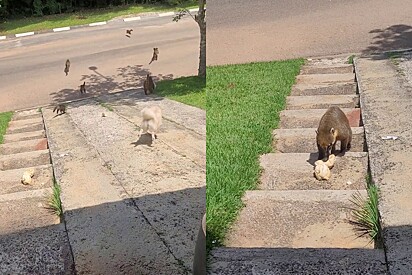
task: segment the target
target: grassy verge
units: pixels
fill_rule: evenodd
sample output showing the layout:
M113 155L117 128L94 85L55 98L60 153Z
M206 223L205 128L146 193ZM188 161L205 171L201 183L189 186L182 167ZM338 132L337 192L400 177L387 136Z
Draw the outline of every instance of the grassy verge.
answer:
M302 59L294 60L210 67L207 71L207 187L207 246L208 250L213 246L222 244L226 232L231 224L235 219L242 205L241 199L245 191L255 188L259 179L260 169L258 159L260 154L271 152L272 130L277 127L279 119L279 112L284 109L286 98L304 61Z
M0 144L4 143L3 142L3 136L5 133L7 129L9 121L10 121L13 114L12 112L7 112L3 113L0 113Z
M118 17L122 16L152 12L170 11L177 10L182 7L189 8L196 8L196 2L188 3L181 6L174 7L166 5L133 5L123 6L101 9L80 11L80 12L60 14L41 17L34 17L18 19L12 19L0 24L0 34L3 35L21 33L25 32L47 30L60 27L88 24L90 23L109 20Z
M191 76L189 77L185 77L179 78L172 80L166 80L160 81L156 84L156 88L155 93L161 96L167 97L167 98L181 102L185 104L193 106L204 109L206 108L206 96L205 85L206 81L196 76Z

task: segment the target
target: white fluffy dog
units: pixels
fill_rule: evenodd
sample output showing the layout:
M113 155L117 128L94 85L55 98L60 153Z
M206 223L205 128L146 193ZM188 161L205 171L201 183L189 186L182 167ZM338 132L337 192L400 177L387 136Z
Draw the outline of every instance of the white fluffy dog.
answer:
M147 133L151 134L152 138L152 143L155 143L154 142L157 137L156 133L157 133L162 123L162 111L160 107L158 106L152 106L148 107L145 107L141 112L142 117L142 121L141 128L139 134L139 139L142 134Z

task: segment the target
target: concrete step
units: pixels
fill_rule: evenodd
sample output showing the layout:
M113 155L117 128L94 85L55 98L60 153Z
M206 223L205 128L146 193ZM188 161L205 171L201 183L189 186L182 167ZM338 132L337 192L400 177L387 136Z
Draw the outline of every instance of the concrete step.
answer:
M32 109L34 110L21 111L15 112L12 118L12 121L24 120L36 118L42 117L42 114L36 109Z
M327 94L331 95L335 94L337 95L346 94L357 94L357 83L336 83L334 84L324 83L321 84L296 84L292 87L291 94L293 96L297 96L320 95L327 95Z
M7 215L2 215L2 220L0 223L0 236L26 230L43 227L60 223L60 218L47 209L47 199L52 190L46 189L32 197L27 197L23 199L11 200L6 200L2 199L0 202L0 209L1 213L7 213ZM0 198L4 196L3 194Z
M271 153L260 156L260 164L263 169L260 181L259 189L274 190L298 190L331 189L336 190L340 189L344 190L355 189L364 189L366 185L366 180L368 160L368 156L366 152L346 152L345 156L338 156L336 160L335 165L331 170L332 176L328 181L318 181L314 176L314 163L317 159L318 153Z
M0 212L3 213L0 223L0 265L1 274L71 274L72 263L68 241L64 226L56 215L46 208L47 204L46 195L51 193L51 189L44 192L35 192L34 196L13 200L3 200L4 196L0 196Z
M38 139L47 137L44 130L38 130L40 131L27 132L23 133L9 134L5 134L3 137L3 144L16 142L20 141Z
M293 129L277 129L273 131L273 148L275 148L276 152L285 153L297 153L318 152L316 141L316 128L295 128ZM353 152L361 152L365 151L365 140L364 131L363 127L353 127L352 130L352 144L350 151ZM340 151L340 142L337 142L336 149Z
M286 110L307 109L326 109L332 106L336 106L342 108L354 108L359 107L359 95L317 95L313 96L288 96L287 101Z
M4 144L0 144L0 155L7 155L25 152L48 149L47 138L41 138L39 139L26 140L22 141L11 142Z
M370 240L368 236L359 237L356 232L356 227L348 222L351 218L349 207L353 207L350 200L355 193L360 192L366 198L366 190L361 191L349 190L296 190L278 191L257 190L253 191L246 191L243 200L246 206L241 211L235 223L229 233L225 246L229 247L250 248L254 247L265 248L285 247L292 248L373 248L374 244Z
M30 190L35 190L42 189L48 187L52 187L53 181L53 172L51 163L46 165L44 165L26 168L15 169L3 171L0 171L0 195L5 194ZM21 183L21 179L24 172L30 168L34 168L34 175L32 179L32 183L29 185L24 185Z
M312 65L305 65L301 67L300 73L301 75L312 74L338 74L353 73L354 68L352 64L345 64L341 65L329 65L331 66L323 65L318 65L320 66Z
M44 150L41 150L29 152L19 153L11 155L6 155L0 156L0 171L15 169L37 166L49 164L51 163L50 158L49 150L48 149Z
M10 122L7 131L6 129L6 134L12 134L30 132L43 130L44 128L43 121L37 118L33 118L31 119L24 120L12 121Z
M296 84L320 84L325 83L329 84L344 83L351 83L355 82L355 74L352 72L348 73L342 74L301 74L296 77Z
M287 110L281 111L280 116L280 128L317 128L319 124L321 118L328 109L301 109L299 110ZM362 126L361 115L361 108L341 108L346 115L349 121L351 127L357 127Z
M220 275L230 274L283 275L296 275L294 274L306 275L347 274L380 275L387 274L386 268L385 255L383 250L375 249L346 249L322 248L318 249L312 248L299 249L287 248L227 248L221 247L216 249L212 250L209 260L209 269L208 274Z

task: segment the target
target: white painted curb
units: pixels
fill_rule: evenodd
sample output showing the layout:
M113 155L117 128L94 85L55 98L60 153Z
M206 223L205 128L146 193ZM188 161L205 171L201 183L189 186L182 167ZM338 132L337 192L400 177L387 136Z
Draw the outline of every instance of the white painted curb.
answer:
M141 20L141 18L139 15L138 17L124 18L124 22L128 22L133 21Z
M6 39L6 36L0 36L0 40L2 40Z
M107 24L107 22L106 21L102 22L90 23L89 26L98 26Z
M25 32L27 33L23 33L15 34L15 37L22 37L27 36L34 35L34 32Z
M62 27L60 28L54 28L53 31L55 32L66 31L70 30L70 27Z
M189 9L190 12L198 12L199 10L199 8L195 8L193 9Z
M168 12L159 14L157 15L160 17L172 16L176 14L173 12Z

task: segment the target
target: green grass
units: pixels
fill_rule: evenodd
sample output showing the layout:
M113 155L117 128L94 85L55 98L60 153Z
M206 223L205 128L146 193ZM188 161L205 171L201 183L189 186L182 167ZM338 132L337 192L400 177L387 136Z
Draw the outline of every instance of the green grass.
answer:
M114 110L110 105L104 102L100 101L99 102L100 106L104 107L105 108L109 111L113 112Z
M348 57L348 61L347 62L348 64L352 64L353 66L353 62L355 55L352 55Z
M9 121L10 121L13 114L12 112L7 112L3 113L0 113L0 144L4 143L3 142L3 136L5 133L7 129Z
M272 131L278 124L280 111L284 109L286 98L289 93L304 59L294 60L210 67L207 70L207 174L207 250L217 245L221 245L229 227L235 219L242 206L241 198L246 190L256 189L260 174L259 155L271 152Z
M60 217L61 217L63 213L62 204L60 199L61 189L59 184L54 180L53 191L49 199L48 205L49 207L53 212L55 214Z
M369 235L371 242L379 240L381 228L380 227L380 218L378 209L378 205L379 191L376 185L372 184L368 184L367 191L368 196L365 198L358 192L353 195L351 200L350 200L353 205L351 212L352 218L350 221L350 223L356 226L356 230L360 236Z
M49 30L54 28L79 25L87 24L95 22L106 21L117 17L150 12L173 11L183 7L188 9L197 7L195 1L174 7L167 5L132 5L115 7L102 9L88 10L73 13L69 13L54 15L39 17L34 17L18 19L12 19L0 24L0 34L3 35L35 31Z
M160 81L156 84L156 88L155 93L173 100L181 102L185 104L193 106L204 109L206 108L206 101L205 80L196 76L192 76L188 77L184 77L171 80L166 80Z

